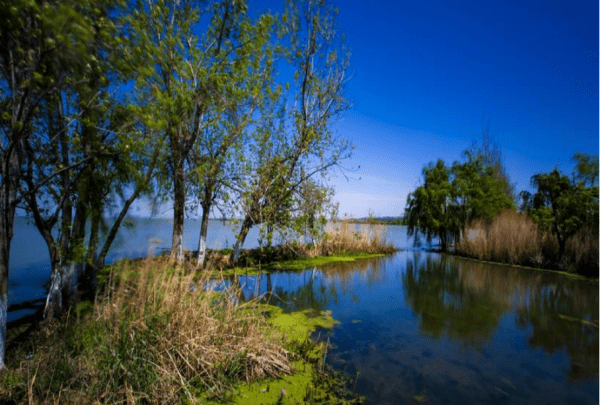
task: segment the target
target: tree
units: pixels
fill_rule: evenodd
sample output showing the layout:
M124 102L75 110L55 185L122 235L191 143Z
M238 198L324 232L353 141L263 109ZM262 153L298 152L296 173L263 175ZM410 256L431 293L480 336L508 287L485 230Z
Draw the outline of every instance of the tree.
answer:
M335 219L337 215L339 203L333 203L334 189L323 184L319 184L313 180L308 180L301 185L297 193L294 213L293 218L293 230L297 233L303 235L305 239L310 239L310 243L314 244L324 232L328 218Z
M0 367L4 366L9 252L12 237L15 209L23 197L19 190L23 179L25 151L26 144L35 136L35 125L40 116L43 103L56 94L69 76L77 76L90 61L83 49L92 30L88 20L80 18L77 5L70 1L61 2L47 1L0 1L0 7L3 11L0 16L0 85L2 89L0 126L2 130L0 164L0 301ZM54 179L65 171L67 167L57 167L46 181Z
M263 116L264 125L256 130L254 139L249 147L254 153L249 155L251 159L247 166L250 172L239 194L241 212L244 218L234 247L233 260L237 261L241 247L251 226L262 223L268 226L287 227L290 223L294 194L302 184L316 174L324 175L350 155L352 147L347 141L336 136L329 129L334 119L350 106L342 93L349 57L344 47L336 42L334 10L323 1L306 0L299 3L290 2L286 3L286 13L281 17L284 36L285 57L294 70L294 81L290 89L296 102L291 106L275 107Z
M573 159L576 163L576 172L573 176L574 181L583 182L587 186L592 187L597 184L598 180L599 172L599 166L598 155L594 156L581 153L577 153L573 155Z
M206 124L206 114L214 96L221 93L219 80L212 80L210 67L219 56L222 44L226 39L226 24L229 17L229 2L215 5L215 14L223 14L221 21L223 30L219 30L219 38L207 38L204 44L196 33L204 10L200 8L198 3L191 0L178 1L158 0L137 0L128 27L128 33L135 45L133 49L133 60L145 60L145 67L139 70L134 88L147 117L146 125L163 133L167 141L167 150L162 153L164 172L158 182L165 191L172 191L173 211L173 232L171 253L172 259L183 261L183 232L186 196L186 175L189 171L189 161L190 153L199 135Z
M425 233L428 242L436 235L439 239L442 250L446 250L450 238L455 241L459 241L466 225L472 221L483 218L491 220L499 211L513 206L512 198L507 197L504 178L496 176L493 166L488 165L482 155L474 155L466 153L467 161L463 163L456 162L449 169L442 160L423 169L424 184L408 195L406 213L409 234Z
M429 243L435 235L439 239L442 250L447 250L448 238L449 234L455 235L460 231L457 219L451 212L452 186L450 182L450 170L441 159L435 165L431 163L423 169L424 184L408 195L405 215L408 223L408 234L418 236L419 232L424 232Z
M132 72L131 66L120 61L127 44L117 32L116 24L123 10L118 9L118 4L110 0L95 3L94 8L83 2L63 3L60 12L71 16L61 27L62 32L71 30L78 33L76 52L71 57L77 61L46 73L49 80L60 84L54 91L46 95L40 104L40 113L34 127L34 134L23 143L24 151L21 193L26 203L25 207L48 246L51 262L51 282L44 315L51 318L56 312L73 303L78 297L80 279L85 269L88 290L94 294L96 270L104 265L105 258L125 215L133 202L148 186L160 148L148 154L149 140L139 128L134 128L135 117L128 99L119 95L119 86L126 80L126 74ZM118 214L109 231L104 243L100 246L100 228L105 214L114 200L119 200ZM82 68L72 69L82 60L86 62ZM85 224L90 223L89 232Z
M454 162L451 171L452 175L453 197L455 214L459 216L461 224L467 224L474 220L483 218L490 221L501 209L513 208L512 193L507 193L506 185L509 183L506 175L498 176L496 168L487 162L484 155L474 155L467 154L468 161L464 163Z
M598 223L598 186L590 187L585 187L583 182L572 184L568 176L562 174L555 168L551 173L540 173L532 176L532 183L537 189L532 199L531 217L543 227L551 230L556 237L559 245L559 261L563 256L567 239L572 236L586 223Z
M503 192L506 197L510 199L514 199L514 185L510 183L510 180L505 167L502 161L502 155L499 146L491 140L488 130L484 130L482 139L481 146L474 142L470 149L466 150L464 154L468 161L481 160L482 167L491 168L494 178L501 182Z
M221 52L226 56L212 75L221 77L222 92L211 106L209 112L210 118L192 152L193 168L191 186L197 189L197 199L202 211L197 261L199 266L204 266L209 215L215 205L225 213L229 200L229 193L241 170L240 165L244 160L243 146L248 140L249 127L256 124L256 114L264 105L266 100L273 99L279 96L274 84L274 48L271 39L274 18L268 14L261 15L253 24L243 8L229 10L226 23L222 21L223 15L215 15L216 20L209 29L209 37L217 38L226 25L230 39L221 45Z

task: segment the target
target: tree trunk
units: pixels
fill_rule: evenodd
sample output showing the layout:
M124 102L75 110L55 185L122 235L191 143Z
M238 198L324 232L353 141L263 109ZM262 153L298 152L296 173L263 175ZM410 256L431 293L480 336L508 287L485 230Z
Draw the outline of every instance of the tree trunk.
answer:
M241 248L249 231L252 224L252 221L249 215L246 215L239 234L234 247L232 262L235 264L238 260L241 252Z
M5 362L7 314L8 302L8 289L9 255L12 237L13 236L14 210L10 208L10 202L7 193L7 184L3 184L2 190L0 190L0 369L4 368Z
M89 211L85 203L82 200L77 206L73 227L72 244L67 258L69 263L63 262L63 270L69 269L64 275L63 283L65 283L65 299L64 305L69 306L75 303L78 298L78 290L79 278L83 271L85 256L83 252L85 240L86 224Z
M0 271L0 370L5 367L6 338L7 328L8 292L9 262L10 249L14 228L14 219L16 206L19 200L17 193L21 162L19 150L15 150L18 146L17 142L10 145L16 147L12 151L10 147L1 160L3 167L0 167Z
M205 265L206 251L206 243L208 227L210 206L210 203L202 203L202 218L200 230L198 251L197 266L203 269Z
M445 230L441 230L439 234L440 239L441 249L442 251L446 251L447 249L447 233Z
M66 274L69 272L68 267L63 264L52 263L51 282L46 301L44 312L44 319L53 319L63 308L63 288L66 281Z
M181 263L184 259L183 250L183 234L185 197L184 170L183 159L176 159L174 171L174 209L173 228L171 254L171 258Z
M101 218L101 208L97 206L93 203L90 231L90 236L88 244L88 248L85 271L87 284L84 289L90 296L94 295L97 284L96 275L97 271L97 267L96 267L98 255L97 254L99 246L99 234Z

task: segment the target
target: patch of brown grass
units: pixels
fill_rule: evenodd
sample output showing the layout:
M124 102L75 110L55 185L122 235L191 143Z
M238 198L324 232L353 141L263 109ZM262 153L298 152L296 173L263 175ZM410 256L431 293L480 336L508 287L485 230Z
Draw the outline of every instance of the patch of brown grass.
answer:
M548 249L554 242L553 238L546 233L540 232L537 225L527 216L511 211L506 211L498 215L489 225L483 221L476 221L467 228L464 237L455 247L455 251L459 254L483 260L540 267L544 261L544 249Z
M563 270L572 271L576 271L587 276L598 277L600 265L599 260L599 235L596 227L589 225L583 227L572 237L566 241L565 252L561 265Z
M565 271L576 272L589 276L598 277L599 269L599 256L598 252L599 242L598 233L593 226L586 226L573 236L567 240L563 257L559 258L559 249L558 242L555 236L549 232L541 230L535 222L526 215L510 211L504 211L489 224L482 221L476 221L468 227L462 240L455 245L455 250L458 254L482 260L544 268L552 268Z
M167 260L155 260L125 264L118 274L111 273L103 294L85 308L80 307L63 322L47 325L37 336L34 359L23 363L22 354L15 354L9 393L0 386L0 398L14 398L16 403L169 403L181 403L183 398L194 404L201 393L210 397L225 399L228 388L233 381L250 381L267 377L275 377L293 372L290 361L294 355L284 348L283 336L271 332L264 317L248 308L254 303L239 305L234 291L217 292L207 287L208 275L196 281L194 273L187 274L181 267L170 267Z
M308 249L306 254L312 256L327 256L335 254L354 253L392 253L396 251L395 245L387 241L387 225L375 224L366 224L356 225L347 220L332 224L330 224L321 241Z

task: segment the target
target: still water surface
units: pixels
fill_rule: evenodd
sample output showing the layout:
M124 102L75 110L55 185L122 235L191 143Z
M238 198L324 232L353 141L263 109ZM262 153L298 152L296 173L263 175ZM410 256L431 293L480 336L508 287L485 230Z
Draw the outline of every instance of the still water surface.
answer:
M316 333L323 340L328 333L331 346L327 361L338 369L357 375L356 390L365 395L369 404L423 403L428 404L598 404L598 386L598 283L567 278L557 274L478 262L414 249L404 227L388 227L388 238L403 250L391 256L351 263L329 265L296 272L282 272L240 278L245 300L260 295L288 310L302 309L329 310L340 323L332 331ZM43 284L50 274L42 269L48 253L32 250L45 248L40 239L36 245L33 232L25 236L17 229L15 240L25 243L28 249L13 248L11 260L16 260L22 265L11 270L10 299L16 302L35 291L44 296ZM151 239L162 239L170 242L170 221L142 220L132 229L124 230L111 258L146 255ZM233 232L215 221L211 225L214 237L209 243L209 247L225 247L233 244ZM183 241L187 247L194 249L198 237L192 222ZM249 246L256 245L258 240L256 231L249 241Z

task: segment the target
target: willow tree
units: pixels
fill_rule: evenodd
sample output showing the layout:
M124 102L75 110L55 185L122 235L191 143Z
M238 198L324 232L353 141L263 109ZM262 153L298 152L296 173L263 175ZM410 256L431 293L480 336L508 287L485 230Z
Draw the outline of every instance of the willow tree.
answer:
M475 156L467 154L468 160L462 163L456 162L448 168L442 160L438 160L435 164L431 163L423 169L424 184L408 195L406 213L409 235L423 233L430 242L434 236L439 239L442 250L446 250L451 239L459 241L466 225L470 222L477 219L486 219L491 220L500 210L514 207L512 199L506 195L505 181L496 175L492 166L488 165L482 156Z
M310 1L286 2L286 13L281 17L285 60L293 69L293 80L284 99L293 99L293 104L275 108L266 116L265 123L254 132L256 136L251 145L253 149L249 155L250 174L239 197L241 212L243 219L234 249L233 260L237 261L241 248L252 225L263 223L268 226L290 226L292 217L290 211L293 206L293 195L303 183L318 174L325 175L351 154L352 147L349 142L336 136L331 129L331 125L341 112L350 107L343 93L350 56L335 34L335 11L323 1Z
M407 206L405 215L407 219L409 235L423 233L430 242L434 237L438 237L442 250L447 250L448 235L456 235L460 230L460 223L452 213L452 188L449 169L440 158L435 164L431 163L423 169L424 183L407 196Z

